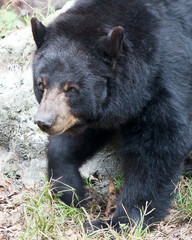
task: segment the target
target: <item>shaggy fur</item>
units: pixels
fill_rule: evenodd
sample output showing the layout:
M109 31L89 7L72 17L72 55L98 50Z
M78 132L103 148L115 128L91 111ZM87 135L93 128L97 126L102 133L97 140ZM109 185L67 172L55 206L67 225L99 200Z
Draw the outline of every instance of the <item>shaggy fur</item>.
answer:
M117 208L111 222L119 230L118 222L130 224L126 214L135 222L140 220L140 209L149 203L148 211L155 209L145 217L145 224L159 221L165 216L170 205L171 195L177 182L182 169L184 157L188 154L192 144L192 0L79 0L72 8L58 17L47 27L43 26L36 18L32 20L33 33L37 48L33 63L34 89L38 101L41 102L44 90L40 84L41 78L46 76L47 82L45 88L50 90L56 88L62 89L66 83L75 88L60 94L65 94L67 103L73 116L79 119L79 123L60 135L51 136L48 148L49 170L49 175L55 179L62 177L61 181L75 188L79 198L83 199L83 190L82 181L78 169L88 158L92 156L111 139L112 135L117 134L121 136L121 147L119 153L123 159L125 182ZM60 198L70 205L72 199L72 192L64 192ZM94 223L95 227L106 227L105 223L98 221ZM58 190L63 189L62 185L57 183ZM40 126L45 132L48 130ZM36 122L41 125L40 121Z

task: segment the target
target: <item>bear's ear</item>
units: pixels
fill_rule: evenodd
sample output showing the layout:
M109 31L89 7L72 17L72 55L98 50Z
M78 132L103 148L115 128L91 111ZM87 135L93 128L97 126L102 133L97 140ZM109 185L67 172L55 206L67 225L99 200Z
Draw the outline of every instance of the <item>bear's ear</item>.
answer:
M103 49L109 56L113 61L119 58L120 55L122 51L122 48L124 36L124 31L123 27L119 26L118 26L109 31L110 32L106 35L108 36L101 37L99 44Z
M46 33L46 28L38 19L34 17L34 18L31 19L31 24L33 36L35 42L37 46L37 48L40 48L42 44L44 41Z

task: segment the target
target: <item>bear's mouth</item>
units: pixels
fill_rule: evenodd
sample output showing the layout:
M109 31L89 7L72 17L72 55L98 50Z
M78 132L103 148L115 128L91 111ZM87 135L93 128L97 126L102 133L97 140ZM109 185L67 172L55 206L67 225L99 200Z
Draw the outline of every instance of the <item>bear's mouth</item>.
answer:
M85 125L81 124L76 124L78 125L75 125L72 127L68 129L64 132L65 134L71 136L75 136L81 134L85 131L87 127Z
M46 130L41 127L40 128L41 130L51 136L54 136L59 135L64 133L69 136L75 136L80 134L84 132L87 127L83 124L79 124L81 123L74 125L69 128L65 129L67 128L64 128L58 131L55 131L52 129L53 130L49 129L51 130Z
M53 136L59 135L65 132L65 128L59 131L45 131L48 135Z

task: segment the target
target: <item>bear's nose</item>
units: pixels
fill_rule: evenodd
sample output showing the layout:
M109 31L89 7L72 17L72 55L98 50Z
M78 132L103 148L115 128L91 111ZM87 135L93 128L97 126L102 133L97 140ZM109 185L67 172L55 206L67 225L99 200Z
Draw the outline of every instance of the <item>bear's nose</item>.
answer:
M40 129L44 131L49 130L52 126L54 122L53 119L41 119L35 118L35 122L34 120L35 124L37 124L38 125Z

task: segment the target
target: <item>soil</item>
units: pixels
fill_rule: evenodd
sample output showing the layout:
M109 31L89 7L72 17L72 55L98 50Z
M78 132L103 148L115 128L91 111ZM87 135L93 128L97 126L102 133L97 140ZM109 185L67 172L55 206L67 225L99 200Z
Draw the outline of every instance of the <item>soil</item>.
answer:
M35 191L35 188L26 189L23 185L21 180L17 180L9 179L3 176L0 176L0 240L17 239L18 234L22 233L23 227L23 209L21 203L22 197L25 193L29 194L31 192ZM156 231L148 235L147 239L164 240L192 240L192 222L174 222L175 218L178 213L174 208L170 210L170 215L163 221L158 225ZM105 188L107 184L95 178L95 183L97 190L95 190L91 187L87 186L89 193L89 205L96 203L101 206L102 212L102 217L105 218L113 213L116 205L116 201L115 200L118 194L114 187L114 184L111 178L108 188L108 197L102 197L98 193L99 189Z
M17 180L11 180L6 178L2 176L0 176L0 240L16 239L17 235L22 231L22 208L19 203L19 202L22 198L23 189L21 181Z

